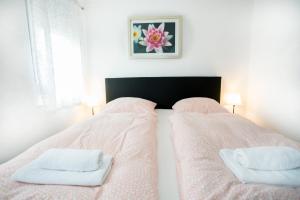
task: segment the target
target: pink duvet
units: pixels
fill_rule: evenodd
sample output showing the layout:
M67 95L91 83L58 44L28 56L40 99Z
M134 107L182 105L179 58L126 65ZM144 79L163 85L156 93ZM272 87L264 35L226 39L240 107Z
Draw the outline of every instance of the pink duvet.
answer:
M264 129L241 117L227 113L208 114L190 113L177 113L170 118L172 123L173 131L172 135L177 162L177 172L179 181L181 198L183 200L224 200L237 200L241 199L246 200L300 200L300 188L283 187L270 185L248 184L242 184L224 164L218 154L220 149L225 148L235 148L259 146L287 145L296 148L300 148L300 144L288 139L283 136Z
M102 113L91 119L81 124L72 127L49 138L32 147L17 157L4 164L0 165L0 200L23 199L36 199L41 200L46 199L65 200L69 199L76 200L90 200L94 199L109 200L158 200L157 175L156 148L155 130L156 122L156 117L154 113L144 114L124 113L106 114ZM31 161L50 148L66 148L95 149L101 149L104 153L112 155L114 159L112 169L103 186L97 187L90 187L51 185L38 185L15 182L10 179L10 176L18 169Z

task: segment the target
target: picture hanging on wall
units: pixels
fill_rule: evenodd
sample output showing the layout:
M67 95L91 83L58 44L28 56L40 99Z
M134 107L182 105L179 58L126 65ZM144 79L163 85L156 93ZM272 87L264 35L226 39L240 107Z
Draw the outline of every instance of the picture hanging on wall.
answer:
M181 17L177 16L173 17L138 17L130 18L129 23L129 28L130 56L134 58L177 58L181 56Z

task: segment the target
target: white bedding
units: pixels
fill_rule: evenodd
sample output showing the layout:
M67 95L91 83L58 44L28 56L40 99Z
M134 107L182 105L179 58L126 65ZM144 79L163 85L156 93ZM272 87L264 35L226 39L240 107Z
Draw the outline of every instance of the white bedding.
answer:
M81 123L75 125L44 140L33 146L15 158L5 163L0 165L0 200L14 200L37 199L62 200L67 199L90 200L158 200L158 171L156 147L156 125L157 117L150 113L107 113L101 112L95 116ZM91 149L100 149L106 154L113 156L113 165L104 184L101 186L88 187L64 185L47 185L31 184L13 181L10 176L17 170L21 168L40 156L44 152L52 148Z
M173 110L165 109L157 109L156 112L158 113L157 134L157 149L158 157L159 179L159 192L160 200L179 200L179 193L177 181L176 176L176 164L171 137L170 138L171 129L171 125L169 120L169 116L173 113Z
M81 124L76 125L35 145L31 148L16 158L0 166L0 199L30 199L34 197L41 200L44 197L48 199L71 199L75 196L81 199L157 199L156 189L159 189L159 200L179 200L179 193L177 188L176 169L176 165L171 136L171 126L169 120L169 116L174 112L171 110L156 110L157 114L157 128L156 135L157 149L155 149L153 134L155 125L154 117L148 116L151 120L145 120L146 116L142 117L128 114L99 115ZM15 170L28 163L50 148L70 148L93 149L100 149L104 152L114 156L114 166L108 177L107 182L101 187L60 186L52 185L48 186L19 183L9 179ZM122 145L122 149L119 148L123 137L116 137L122 134L124 129L132 126L136 128L128 130L128 134ZM156 174L156 160L150 152L157 152L159 178L158 176L158 188L156 184L157 177ZM135 120L135 124L129 125L132 120Z

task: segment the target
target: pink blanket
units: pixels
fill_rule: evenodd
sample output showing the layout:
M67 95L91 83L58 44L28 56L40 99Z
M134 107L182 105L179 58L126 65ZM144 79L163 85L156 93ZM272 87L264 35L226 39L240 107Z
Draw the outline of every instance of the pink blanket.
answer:
M0 200L23 199L71 199L90 200L94 199L109 200L136 200L140 199L147 200L158 200L157 175L156 146L155 132L156 120L155 114L136 114L124 113L106 114L102 113L83 123L72 127L49 138L35 145L17 157L4 164L0 165ZM19 168L30 162L44 152L50 148L66 148L89 149L101 149L104 153L112 155L114 159L112 169L103 186L98 187L63 186L53 185L38 185L15 182L10 179L10 176Z
M299 143L288 139L283 136L262 128L247 120L241 117L227 113L207 114L191 113L173 114L170 119L172 124L173 130L172 136L177 162L177 173L179 181L181 198L183 200L217 200L226 199L230 200L237 199L287 200L300 200L300 188L283 187L270 185L248 184L242 184L224 164L218 154L220 149L225 148L235 148L259 146L268 146L285 145L297 148L300 148Z

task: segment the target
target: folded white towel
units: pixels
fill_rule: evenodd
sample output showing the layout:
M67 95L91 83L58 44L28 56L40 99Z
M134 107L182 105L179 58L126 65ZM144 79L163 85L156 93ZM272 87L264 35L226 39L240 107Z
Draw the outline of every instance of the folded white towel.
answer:
M285 170L292 169L300 167L300 151L290 147L284 146L272 146L268 147L264 146L262 147L244 148L236 149L234 152L234 159L238 162L244 167L252 169L263 170Z
M90 186L97 186L103 184L111 168L112 164L112 157L108 155L103 155L103 163L99 169L95 171L85 172L81 172L53 170L41 169L37 164L36 159L32 162L24 167L16 171L12 176L12 180L29 183L38 184L43 184L66 185Z
M45 169L59 170L84 172L87 171L93 171L98 170L102 162L103 153L99 150L93 150L71 149L50 149L43 153L37 160L37 164L40 168Z
M219 153L221 157L226 165L242 183L255 183L270 184L277 185L296 186L300 186L300 168L288 170L274 171L269 171L255 170L247 168L242 167L239 163L235 161L234 156L234 150L226 149L222 149Z

